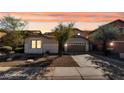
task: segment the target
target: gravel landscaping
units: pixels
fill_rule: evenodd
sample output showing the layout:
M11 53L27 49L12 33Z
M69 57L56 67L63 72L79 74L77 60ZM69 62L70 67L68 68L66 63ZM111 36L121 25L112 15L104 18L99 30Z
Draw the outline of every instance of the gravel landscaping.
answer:
M98 67L96 68L100 68L103 72L104 70L105 76L109 77L109 79L114 80L124 80L124 66L122 65L120 66L119 62L118 64L111 61L105 61L108 60L104 58L104 61L103 58L92 56L90 56L85 58L88 60L91 60L92 63L97 65Z
M28 60L17 60L5 62L0 62L0 67L41 67L45 66L54 67L79 67L77 63L74 61L72 57L68 56L64 56L60 57L56 56L50 56L46 57L36 58L38 59L33 61L35 62L25 62Z

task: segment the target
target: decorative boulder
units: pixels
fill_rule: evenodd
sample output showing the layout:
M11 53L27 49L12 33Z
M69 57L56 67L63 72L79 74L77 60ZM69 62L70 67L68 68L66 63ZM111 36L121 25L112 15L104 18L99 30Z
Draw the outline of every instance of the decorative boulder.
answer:
M26 60L26 63L33 63L35 61L33 59L30 59Z
M7 61L12 61L13 59L12 58L8 58Z

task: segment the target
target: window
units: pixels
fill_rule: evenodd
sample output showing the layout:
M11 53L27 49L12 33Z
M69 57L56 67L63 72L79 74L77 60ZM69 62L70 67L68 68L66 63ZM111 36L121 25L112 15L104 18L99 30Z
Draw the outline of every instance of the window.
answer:
M32 40L32 48L41 48L41 40Z
M41 48L41 40L37 40L37 48Z
M36 48L36 40L32 40L32 48Z

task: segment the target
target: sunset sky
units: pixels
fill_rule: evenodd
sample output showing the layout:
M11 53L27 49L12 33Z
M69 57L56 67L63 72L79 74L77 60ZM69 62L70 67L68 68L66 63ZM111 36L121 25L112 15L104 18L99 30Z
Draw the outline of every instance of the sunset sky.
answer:
M117 19L121 19L124 20L124 13L122 12L98 12L100 13L96 12L1 12L0 14L0 18L2 18L4 16L9 15L13 16L17 18L20 18L27 21L28 23L27 27L25 29L37 30L41 30L43 32L48 32L52 30L58 23L63 22L67 23L70 22L75 22L75 27L76 27L82 30L91 30L95 29L99 26L115 20Z

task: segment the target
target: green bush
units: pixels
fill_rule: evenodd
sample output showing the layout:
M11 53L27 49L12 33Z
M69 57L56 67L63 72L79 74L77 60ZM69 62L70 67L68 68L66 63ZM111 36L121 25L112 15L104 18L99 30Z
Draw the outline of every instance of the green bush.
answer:
M18 53L24 53L24 48L23 47L19 47L15 49L15 52Z
M12 47L8 46L4 46L0 47L0 52L8 54L9 53L12 51Z

